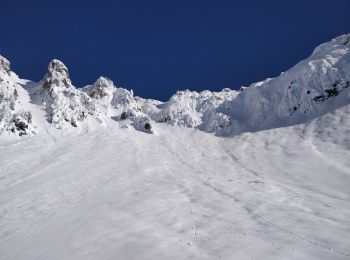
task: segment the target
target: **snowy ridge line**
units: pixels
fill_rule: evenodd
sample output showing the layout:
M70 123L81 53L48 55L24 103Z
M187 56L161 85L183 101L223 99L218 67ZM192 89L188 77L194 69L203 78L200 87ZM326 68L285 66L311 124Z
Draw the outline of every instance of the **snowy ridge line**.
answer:
M303 123L341 107L350 103L350 34L345 34L318 46L310 56L276 78L270 78L247 87L243 87L238 91L226 88L219 92L203 91L199 93L194 91L179 91L166 102L149 99L144 99L134 95L133 91L118 87L109 78L101 77L93 84L80 88L74 87L70 79L68 68L60 61L55 59L50 62L47 72L42 81L36 83L21 79L16 74L10 70L10 62L0 55L0 133L23 135L35 135L48 128L60 129L66 132L76 132L74 128L91 129L103 126L117 125L122 128L131 128L148 133L154 133L154 123L164 123L176 126L196 128L205 132L214 133L219 136L228 136L245 132L251 132Z

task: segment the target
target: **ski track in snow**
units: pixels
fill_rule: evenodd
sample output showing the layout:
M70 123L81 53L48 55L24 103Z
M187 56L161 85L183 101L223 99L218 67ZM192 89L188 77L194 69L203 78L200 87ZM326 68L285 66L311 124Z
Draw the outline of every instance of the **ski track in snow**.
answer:
M252 133L247 133L231 138L220 138L196 130L164 126L159 126L155 135L148 135L131 130L100 131L87 134L83 132L69 138L51 138L48 134L25 139L21 141L5 141L0 146L0 259L116 259L331 259L350 259L349 240L350 242L349 168L343 153L350 154L347 149L328 143L332 150L331 154L323 154L325 144L316 131L318 122L314 120L309 124Z

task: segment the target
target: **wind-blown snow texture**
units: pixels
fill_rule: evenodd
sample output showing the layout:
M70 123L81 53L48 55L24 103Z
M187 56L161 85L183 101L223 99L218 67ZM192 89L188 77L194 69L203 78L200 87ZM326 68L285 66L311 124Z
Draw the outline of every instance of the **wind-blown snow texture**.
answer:
M81 88L73 87L67 67L59 60L52 60L43 79L38 83L21 79L10 69L10 61L0 57L0 259L198 259L350 259L350 51L350 34L341 36L316 48L312 55L278 77L253 84L238 91L225 89L220 92L179 91L166 102L141 98L134 95L133 91L118 87L109 79L101 77L91 85Z

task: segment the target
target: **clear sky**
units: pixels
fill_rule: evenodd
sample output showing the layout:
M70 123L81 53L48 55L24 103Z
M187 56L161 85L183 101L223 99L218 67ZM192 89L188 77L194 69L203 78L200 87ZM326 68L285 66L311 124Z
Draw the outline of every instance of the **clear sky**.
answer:
M204 90L220 90L226 87L235 88L278 75L292 66L300 60L310 55L314 47L339 35L350 32L350 0L296 0L292 1L272 0L243 1L213 0L183 0L169 1L165 0L83 1L76 0L36 1L0 0L0 53L11 61L12 67L21 77L39 81L46 72L49 61L54 58L62 60L69 69L73 84L78 87L93 83L101 74L113 80L115 85L134 90L135 94L144 97L166 100L178 89Z

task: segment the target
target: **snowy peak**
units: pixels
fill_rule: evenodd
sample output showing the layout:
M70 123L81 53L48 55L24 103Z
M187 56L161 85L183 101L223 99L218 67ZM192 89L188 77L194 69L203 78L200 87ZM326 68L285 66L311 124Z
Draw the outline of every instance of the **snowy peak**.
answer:
M60 129L72 127L77 127L88 119L90 118L99 119L100 114L93 101L86 93L81 90L76 88L73 86L69 77L69 73L67 68L61 61L54 59L49 64L47 73L42 81L32 86L29 90L31 96L32 102L41 107L45 111L46 115L47 121L55 126L55 128Z
M48 71L45 77L44 78L43 88L49 90L54 86L61 87L69 88L71 85L71 79L70 81L68 70L64 63L56 59L55 59L50 62L48 67Z

